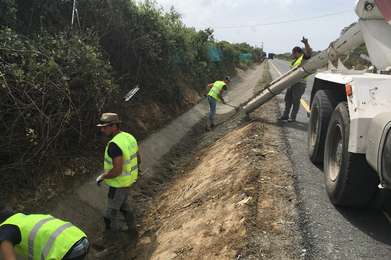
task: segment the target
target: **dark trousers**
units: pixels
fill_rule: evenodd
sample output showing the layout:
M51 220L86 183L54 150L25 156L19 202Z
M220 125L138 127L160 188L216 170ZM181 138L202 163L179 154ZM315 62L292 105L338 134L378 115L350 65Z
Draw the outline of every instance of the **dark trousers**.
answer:
M107 205L106 210L104 216L105 226L107 230L110 230L115 232L121 229L119 221L119 213L122 213L129 229L135 229L135 220L133 214L128 205L128 200L129 188L117 188L109 187Z
M290 114L290 119L296 119L296 117L300 107L300 100L305 91L306 83L304 82L299 82L292 86L287 89L285 96L285 110L283 114L283 117L288 118Z
M127 188L119 188L109 187L107 205L106 210L104 214L104 218L105 230L103 236L105 243L105 247L109 248L113 248L121 247L125 245L129 242L129 239L135 239L137 235L136 227L135 222L135 218L128 204L129 187ZM128 231L124 230L125 226L121 226L120 216L119 215L121 212L127 225Z
M209 96L207 97L210 109L208 115L208 126L214 126L215 123L214 120L216 112L216 107L217 103L215 99L213 97Z

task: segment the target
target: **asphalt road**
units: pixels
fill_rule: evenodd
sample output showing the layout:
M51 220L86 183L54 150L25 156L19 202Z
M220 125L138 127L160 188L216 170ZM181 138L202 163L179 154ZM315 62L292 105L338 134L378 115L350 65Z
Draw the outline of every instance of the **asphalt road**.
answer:
M301 223L306 245L302 255L307 259L391 259L391 224L382 213L372 210L355 210L335 207L330 203L325 189L323 172L311 163L307 155L307 135L306 130L309 119L304 107L309 103L312 85L314 76L310 76L307 81L307 87L302 99L302 105L296 123L282 123L289 147L289 155L293 165L300 204L299 208ZM289 70L289 64L285 61L275 59L269 61L270 69L273 79ZM281 113L284 107L283 93L279 97Z

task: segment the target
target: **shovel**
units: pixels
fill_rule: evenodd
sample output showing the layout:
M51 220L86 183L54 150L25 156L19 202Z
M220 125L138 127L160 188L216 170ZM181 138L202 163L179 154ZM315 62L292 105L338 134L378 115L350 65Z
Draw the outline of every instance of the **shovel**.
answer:
M235 110L237 113L240 109L240 107L232 105L233 104L226 103L224 104L235 109Z

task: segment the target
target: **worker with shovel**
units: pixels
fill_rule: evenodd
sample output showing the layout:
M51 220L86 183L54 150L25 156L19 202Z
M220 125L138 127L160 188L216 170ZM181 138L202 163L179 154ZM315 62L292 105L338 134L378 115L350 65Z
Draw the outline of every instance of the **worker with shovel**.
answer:
M0 205L0 259L9 260L16 260L18 255L24 259L41 260L51 259L76 260L84 260L88 253L89 245L86 234L77 227L70 223L46 214L26 214L14 212L14 210L4 205Z
M208 85L209 91L207 97L210 109L208 114L207 125L207 130L212 130L215 126L214 119L216 112L216 110L217 102L221 102L224 104L226 104L222 96L223 92L227 89L227 85L230 81L230 77L228 76L227 75L223 81L217 81Z
M99 176L96 181L98 185L102 182L109 186L107 205L104 216L105 232L101 241L97 241L92 245L99 251L95 257L104 257L112 254L110 251L118 249L114 244L121 244L121 231L127 231L129 235L136 236L135 222L134 217L128 205L128 199L129 189L136 181L138 177L140 159L138 145L136 139L130 134L120 130L121 121L119 117L116 113L103 113L100 119L100 123L97 125L102 133L111 139L106 146L104 157L104 173ZM120 227L118 216L121 212L125 219L127 226Z

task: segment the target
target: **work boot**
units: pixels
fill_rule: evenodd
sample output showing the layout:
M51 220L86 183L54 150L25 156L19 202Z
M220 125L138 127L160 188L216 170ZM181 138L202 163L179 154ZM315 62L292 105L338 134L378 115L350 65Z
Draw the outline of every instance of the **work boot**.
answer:
M92 242L92 248L98 251L100 251L104 249L105 249L105 242L104 237L100 237L98 238Z
M108 257L109 255L109 250L107 248L103 248L105 249L100 250L96 253L95 253L94 257L98 259L105 258L103 257Z
M100 259L110 257L108 256L112 257L118 253L119 249L119 247L117 246L113 246L102 249L96 252L94 256L96 259ZM114 258L110 258L108 259L112 259Z
M105 231L104 236L95 240L92 247L95 249L96 253L94 254L95 258L96 259L100 259L109 257L111 257L107 259L119 259L113 256L115 256L129 243L128 236L118 230L116 231Z
M206 131L210 131L211 129L211 127L208 121L205 128Z
M278 120L281 121L287 121L288 120L288 116L282 115L284 116L279 117Z
M98 259L105 258L111 255L111 253L113 250L108 245L107 241L104 236L97 239L92 243L92 247L96 252L94 255L95 259Z
M246 112L245 115L245 119L246 121L250 121L251 120L250 115L250 114Z

